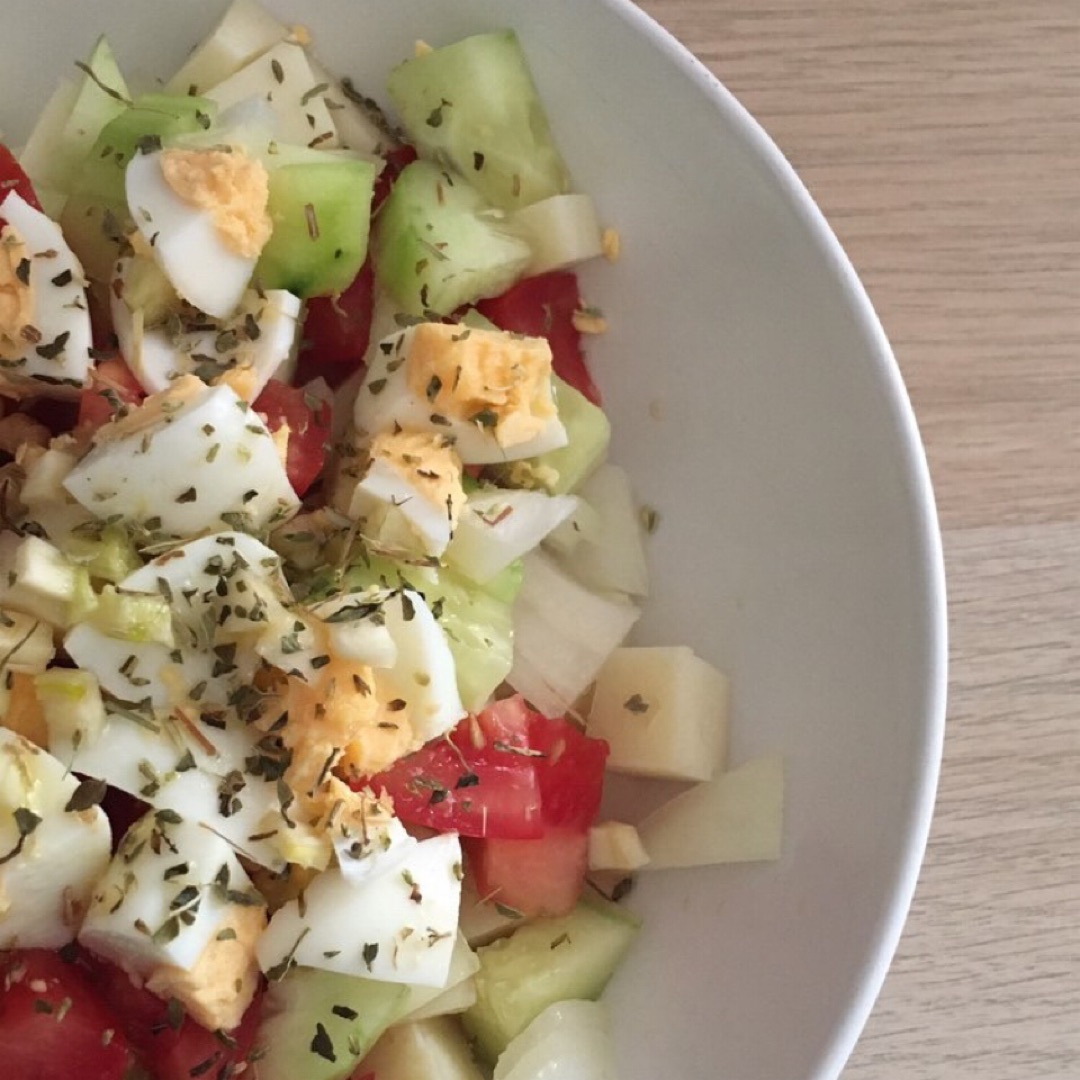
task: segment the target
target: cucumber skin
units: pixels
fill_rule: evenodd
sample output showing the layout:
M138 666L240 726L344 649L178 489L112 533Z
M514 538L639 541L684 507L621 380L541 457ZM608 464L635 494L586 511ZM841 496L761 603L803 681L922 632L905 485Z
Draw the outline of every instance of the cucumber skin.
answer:
M406 313L418 316L448 315L464 304L503 292L520 277L532 255L526 243L500 230L487 201L461 178L426 160L410 162L398 177L376 220L372 247L377 280Z
M594 896L583 896L575 910L563 917L531 921L511 934L477 950L481 966L476 975L477 1002L462 1015L462 1023L483 1057L494 1063L511 1040L548 1006L563 999L598 999L640 930L640 920L623 908Z
M332 972L296 967L280 982L271 982L264 999L263 1016L255 1041L256 1050L260 1053L258 1072L259 1080L345 1080L387 1027L397 1020L408 993L406 985L357 978ZM312 1045L318 1023L326 1030L335 1062L313 1051ZM335 1006L355 1012L355 1019L332 1012Z
M519 40L513 31L506 30L472 36L401 63L390 75L387 89L413 142L425 157L449 162L494 205L509 211L570 190L569 174L551 134L550 125Z
M371 205L375 175L373 163L367 161L340 159L325 162L282 165L270 172L268 208L273 222L273 232L259 259L256 275L264 289L286 289L304 299L339 294L351 285L367 256Z

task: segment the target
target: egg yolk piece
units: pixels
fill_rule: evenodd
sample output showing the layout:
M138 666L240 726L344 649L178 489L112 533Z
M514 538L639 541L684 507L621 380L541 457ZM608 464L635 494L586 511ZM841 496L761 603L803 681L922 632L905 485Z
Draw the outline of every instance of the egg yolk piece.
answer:
M558 413L552 395L552 356L549 343L543 338L521 337L498 331L428 322L415 326L407 360L407 382L412 393L430 402L433 411L452 419L475 423L489 430L501 447L513 447L536 437Z
M13 360L21 356L27 344L22 332L33 323L35 305L34 291L30 281L29 270L30 266L27 247L19 233L10 225L6 225L0 233L0 359Z
M215 226L224 244L235 254L246 259L256 259L271 236L272 222L268 211L269 179L266 167L237 149L172 149L161 153L161 168L166 182L176 195L192 206L212 212Z

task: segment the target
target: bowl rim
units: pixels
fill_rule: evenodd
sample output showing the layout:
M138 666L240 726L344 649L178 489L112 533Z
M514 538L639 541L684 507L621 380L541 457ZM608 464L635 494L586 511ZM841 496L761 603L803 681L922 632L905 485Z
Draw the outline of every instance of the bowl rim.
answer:
M923 554L924 666L926 673L921 712L922 729L918 757L920 766L909 807L905 833L907 840L896 866L891 900L877 928L873 945L844 1011L805 1080L836 1080L849 1059L877 1000L903 931L925 855L936 800L944 743L948 678L948 628L945 568L941 532L928 462L908 392L893 351L872 302L851 261L802 179L766 130L718 77L665 27L630 0L598 0L609 13L655 44L675 71L695 88L753 150L781 189L824 260L842 286L859 327L873 347L870 358L883 377L883 386L897 420L904 469L911 482L915 532Z

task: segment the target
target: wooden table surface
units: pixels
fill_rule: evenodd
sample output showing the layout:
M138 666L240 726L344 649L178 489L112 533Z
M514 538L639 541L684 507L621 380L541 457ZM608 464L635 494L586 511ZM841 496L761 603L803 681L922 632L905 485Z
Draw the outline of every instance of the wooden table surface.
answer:
M644 7L701 58L760 120L796 167L840 237L875 302L908 385L928 452L943 531L950 599L951 666L948 723L936 818L916 899L890 976L842 1080L1077 1080L1080 1069L1080 0L639 0Z

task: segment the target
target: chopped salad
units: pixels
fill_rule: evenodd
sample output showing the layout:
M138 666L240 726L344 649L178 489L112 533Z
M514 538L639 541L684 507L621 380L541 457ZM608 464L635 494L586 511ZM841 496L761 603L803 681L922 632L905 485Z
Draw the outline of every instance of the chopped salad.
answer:
M638 869L778 856L782 772L771 758L725 773L727 682L686 647L624 647L647 590L644 520L625 473L606 459L610 428L582 348L607 322L582 296L574 268L586 259L618 259L620 242L560 155L518 36L500 29L403 57L386 86L389 112L321 65L306 28L284 26L249 0L237 0L177 73L147 94L128 86L106 37L61 83L24 147L0 150L0 714L0 1057L15 1080L261 1076L262 1080L529 1079L556 1062L592 1078L615 1076L609 1018L597 999L636 937L640 921L619 902ZM601 820L604 774L609 770L695 783L644 822Z

